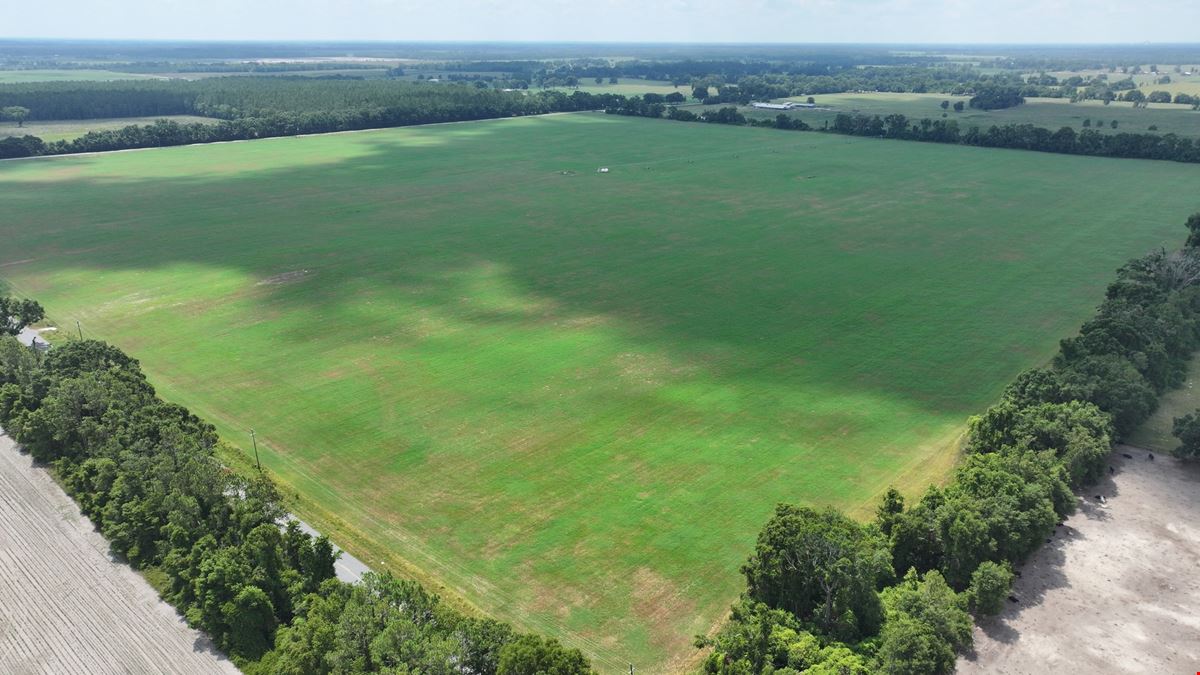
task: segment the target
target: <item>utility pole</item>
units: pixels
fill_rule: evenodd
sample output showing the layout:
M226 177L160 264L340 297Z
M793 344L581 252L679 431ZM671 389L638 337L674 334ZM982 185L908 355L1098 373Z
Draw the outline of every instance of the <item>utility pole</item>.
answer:
M252 440L257 469L261 475L262 471L258 453L257 448L255 431L251 428L250 432Z
M630 675L634 675L634 666L635 665L631 664L629 666L629 671Z
M77 326L78 336L79 334L79 339L82 340L83 338L81 327L80 323L78 319L76 319L75 322Z

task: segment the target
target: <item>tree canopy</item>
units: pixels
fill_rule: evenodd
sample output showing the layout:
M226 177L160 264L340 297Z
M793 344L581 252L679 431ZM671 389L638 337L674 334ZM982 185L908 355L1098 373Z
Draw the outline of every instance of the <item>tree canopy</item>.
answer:
M19 299L7 296L0 296L0 334L16 335L27 326L42 320L45 316L44 309L38 302L30 299Z

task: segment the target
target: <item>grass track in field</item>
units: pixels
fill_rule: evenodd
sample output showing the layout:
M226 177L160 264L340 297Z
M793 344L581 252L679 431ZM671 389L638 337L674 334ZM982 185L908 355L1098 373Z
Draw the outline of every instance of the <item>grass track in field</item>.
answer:
M301 496L301 512L375 564L414 569L485 611L582 646L610 673L633 661L643 672L661 672L691 658L690 638L718 621L742 585L737 569L776 501L834 505L866 516L876 495L893 481L912 491L944 476L966 417L983 409L1019 370L1042 362L1089 315L1120 262L1154 247L1179 243L1185 216L1196 209L1200 166L1113 160L588 115L559 116L0 163L0 277L46 304L53 319L114 341L140 358L164 395L217 422L226 438L247 446L244 429L257 429L264 463Z

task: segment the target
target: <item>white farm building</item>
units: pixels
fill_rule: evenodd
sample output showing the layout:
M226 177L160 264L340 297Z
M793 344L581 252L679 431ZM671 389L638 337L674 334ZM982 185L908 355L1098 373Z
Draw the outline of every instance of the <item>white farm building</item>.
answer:
M787 101L782 103L760 102L752 102L751 106L758 109L777 110L789 110L797 108L814 108L816 104L808 103L800 103L792 101Z
M763 102L755 102L751 103L751 107L759 109L778 110L789 110L796 107L796 103L788 101L790 102L779 103Z

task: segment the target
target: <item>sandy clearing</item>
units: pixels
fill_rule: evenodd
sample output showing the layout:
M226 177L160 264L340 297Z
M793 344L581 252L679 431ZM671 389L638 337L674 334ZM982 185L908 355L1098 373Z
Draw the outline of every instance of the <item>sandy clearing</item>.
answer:
M1187 673L1200 671L1200 533L1200 469L1161 455L1150 461L1146 450L1121 446L1110 462L1117 472L1086 492L1077 511L1053 536L1022 568L1013 593L1021 602L1011 605L998 617L983 620L975 630L975 653L958 661L958 673L1038 674L1056 672L1114 673ZM1095 496L1102 495L1108 500L1102 504Z
M20 454L9 437L0 435L0 673L15 675L41 673L169 673L182 675L239 672L232 663L215 652L205 636L189 627L132 568L110 559L107 543L43 468L35 467L29 455Z

